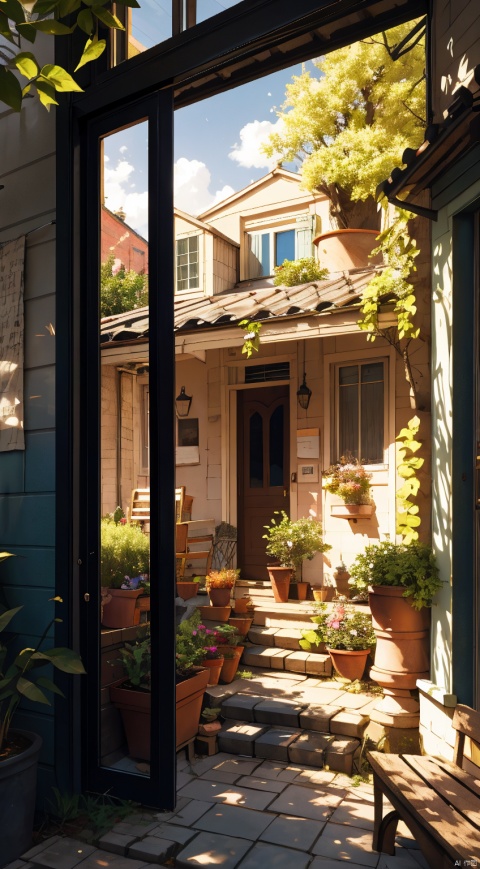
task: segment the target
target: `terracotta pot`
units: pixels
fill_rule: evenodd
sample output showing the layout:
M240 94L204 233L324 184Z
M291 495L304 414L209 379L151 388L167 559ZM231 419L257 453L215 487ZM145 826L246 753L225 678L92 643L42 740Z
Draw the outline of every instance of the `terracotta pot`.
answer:
M220 680L224 683L231 683L235 677L243 651L243 646L241 646L232 648L233 655L228 657L224 657L224 659L220 674Z
M203 620L213 621L219 623L227 622L231 612L231 606L199 606L198 608L200 611L202 621Z
M359 650L345 650L333 649L326 647L334 666L339 675L351 681L360 680L364 672L367 659L371 649Z
M298 582L295 584L297 592L297 597L299 601L305 601L307 597L309 586L309 582Z
M108 603L104 603L102 614L102 626L109 628L119 628L128 627L140 624L140 616L141 612L150 611L150 596L145 594L144 589L116 589L112 588L107 591L111 599Z
M420 631L428 629L430 625L431 610L427 606L418 611L411 606L410 599L403 596L405 588L396 586L375 586L369 588L369 604L372 616L372 625L374 629L399 632L406 631Z
M197 595L198 589L198 583L194 582L184 581L176 581L176 587L177 595L184 600L188 600Z
M151 693L132 690L119 685L110 687L110 700L120 710L127 740L129 754L133 757L146 761L150 760L151 698ZM184 679L176 685L176 749L197 735L203 698L209 676L209 669L198 669L193 676Z
M380 254L372 258L368 258L371 251L378 246L377 238L378 230L362 229L338 229L315 237L314 242L318 249L318 257L320 264L328 263L329 271L340 271L366 267L383 262Z
M277 602L288 602L290 581L293 574L292 568L273 566L268 566L267 568L274 595L274 600Z
M236 628L239 633L242 637L246 635L250 629L253 621L252 617L230 617L227 622L232 626Z
M246 599L238 598L240 599L235 599L234 604L234 609L236 613L246 613L248 610L248 603L249 603Z
M208 593L212 606L229 606L232 593L232 588L213 588L207 589Z
M218 685L221 670L224 662L224 657L220 657L215 659L204 659L201 664L201 666L207 668L209 672L208 679L208 686Z
M328 587L319 587L317 588L313 587L312 589L313 597L316 602L322 602L326 601L328 592Z

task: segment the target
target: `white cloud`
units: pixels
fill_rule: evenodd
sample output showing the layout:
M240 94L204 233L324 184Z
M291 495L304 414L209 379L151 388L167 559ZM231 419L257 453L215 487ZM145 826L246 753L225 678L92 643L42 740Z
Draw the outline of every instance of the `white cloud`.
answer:
M128 151L128 147L126 145L122 145L119 149L119 151L122 155L126 153Z
M131 176L135 171L135 167L126 160L119 160L115 168L110 168L106 158L104 170L104 180L105 202L108 209L114 212L123 209L126 215L125 221L142 236L147 237L148 233L148 191L140 192L135 191L135 184Z
M245 125L240 131L240 144L236 143L228 155L230 159L242 166L248 168L266 168L270 170L276 166L279 160L279 155L273 155L270 159L262 152L261 148L267 141L271 133L279 131L281 123L281 118L275 123L268 121L260 121L256 120Z
M214 193L210 192L211 174L207 166L202 162L181 157L174 163L174 202L176 207L193 215L199 214L219 201L226 198L235 192L231 186L227 185Z

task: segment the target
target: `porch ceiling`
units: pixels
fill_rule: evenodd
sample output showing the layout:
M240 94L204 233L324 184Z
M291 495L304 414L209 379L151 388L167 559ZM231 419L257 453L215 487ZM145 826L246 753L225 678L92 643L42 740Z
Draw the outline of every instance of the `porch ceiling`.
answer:
M232 290L221 294L186 301L176 298L174 328L178 336L201 332L217 333L238 325L241 320L245 319L262 321L276 327L275 332L280 340L283 322L286 331L291 332L292 320L312 319L321 315L330 316L343 309L358 305L364 289L376 272L375 267L339 273L326 280L311 282L293 287L282 287L266 286L239 291ZM110 317L102 318L100 326L100 337L102 348L128 344L145 343L149 335L148 306Z

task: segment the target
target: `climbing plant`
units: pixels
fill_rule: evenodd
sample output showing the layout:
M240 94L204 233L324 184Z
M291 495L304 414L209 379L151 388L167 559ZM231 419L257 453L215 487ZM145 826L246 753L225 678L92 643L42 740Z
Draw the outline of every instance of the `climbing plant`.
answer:
M417 530L421 523L418 506L414 500L418 494L420 487L420 482L415 473L424 465L424 459L414 455L421 448L421 443L417 438L420 427L420 419L415 415L395 438L400 443L397 452L397 473L404 481L403 485L397 491L396 496L397 502L396 525L396 533L401 535L405 544L411 543L418 540L419 534Z
M242 354L246 354L247 358L250 358L254 352L258 352L260 344L260 337L259 333L261 328L261 323L257 321L252 321L245 319L239 322L240 327L245 330L244 341L242 349Z

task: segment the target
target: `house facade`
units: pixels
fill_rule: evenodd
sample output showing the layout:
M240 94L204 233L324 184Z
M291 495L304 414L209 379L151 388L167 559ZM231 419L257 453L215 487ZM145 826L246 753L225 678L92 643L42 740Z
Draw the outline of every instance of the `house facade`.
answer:
M149 143L149 283L163 288L161 302L152 292L148 319L149 475L152 503L151 563L155 576L175 576L173 489L177 478L204 508L203 518L238 520L238 419L246 414L247 393L275 388L286 421L284 476L291 515L319 514L334 546L331 558L344 557L371 534L333 516L321 487L321 469L336 455L331 446L339 442L338 392L343 377L384 376L383 460L373 465L378 538L392 534L394 522L394 434L414 413L401 364L386 345L367 346L356 325L356 306L328 302L331 286L312 288L305 306L289 304L290 293L278 293L278 307L268 286L255 290L258 307L231 293L236 315L231 328L204 317L209 309L221 317L230 317L229 306L212 304L228 287L198 288L174 310L174 239L172 188L172 109L238 85L299 60L323 53L425 12L431 21L430 94L433 117L440 119L459 82L474 92L473 68L478 61L479 19L475 4L374 0L358 3L302 0L293 7L282 0L244 0L210 19L182 22L183 3L175 3L169 34L128 61L117 40L105 65L66 108L47 114L35 100L28 100L20 116L6 110L1 117L2 253L7 258L9 242L24 236L24 417L25 449L0 452L0 524L3 547L21 556L2 565L2 585L10 606L24 605L16 628L30 640L40 637L54 606L49 600L56 592L64 598L64 621L56 627L56 643L81 648L88 676L64 686L68 698L41 712L26 706L20 723L44 735L39 794L48 797L52 784L64 791L99 788L164 808L174 804L174 587L167 582L152 585L152 763L149 777L106 766L102 760L100 650L99 521L102 511L102 378L105 365L135 362L135 346L116 340L99 346L98 275L101 252L101 142L127 124L147 123ZM478 161L469 147L431 191L439 219L432 229L433 282L433 537L445 585L432 614L432 686L424 689L423 726L428 730L428 715L449 719L448 702L478 703L475 684L478 669L475 501L477 390L475 377L476 327L472 313L477 278L476 204L479 194ZM227 227L229 202L223 211L201 214L200 221L224 236L234 259L239 256L240 281L263 280L249 269L254 265L272 269L277 233L290 251L306 241L284 217L259 225L260 211L246 209L237 237ZM177 436L173 401L182 385L192 397L191 417L199 420L199 463L174 467ZM267 310L258 357L244 361L238 319ZM184 231L187 280L192 277L198 228L189 218ZM249 370L275 365L281 376L265 385L250 379ZM305 372L312 395L307 411L299 409L296 392ZM318 481L299 482L300 466L315 469L318 464ZM68 48L58 44L58 61L74 67ZM319 432L318 456L305 455L308 443ZM341 298L351 284L342 277L333 292ZM427 372L428 356L422 344L418 365ZM40 52L51 62L51 47L45 38ZM134 467L122 485L128 490L137 473ZM145 352L137 345L139 367L145 368ZM312 222L301 231L326 231ZM422 412L428 430L428 399Z

